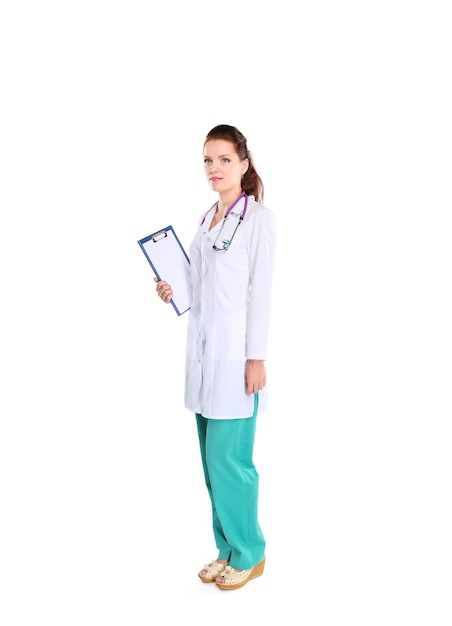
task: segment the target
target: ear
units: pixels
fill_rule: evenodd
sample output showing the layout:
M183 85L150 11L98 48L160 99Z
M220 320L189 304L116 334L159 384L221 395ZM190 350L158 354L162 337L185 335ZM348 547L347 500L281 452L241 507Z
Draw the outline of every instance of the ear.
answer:
M249 167L249 159L247 158L242 161L242 176L248 171Z

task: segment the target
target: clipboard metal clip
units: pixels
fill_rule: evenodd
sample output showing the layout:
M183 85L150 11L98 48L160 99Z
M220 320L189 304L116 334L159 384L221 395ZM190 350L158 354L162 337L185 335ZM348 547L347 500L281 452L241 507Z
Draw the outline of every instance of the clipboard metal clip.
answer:
M158 232L153 235L152 239L155 243L156 242L166 237L167 237L167 231L165 230L163 230Z

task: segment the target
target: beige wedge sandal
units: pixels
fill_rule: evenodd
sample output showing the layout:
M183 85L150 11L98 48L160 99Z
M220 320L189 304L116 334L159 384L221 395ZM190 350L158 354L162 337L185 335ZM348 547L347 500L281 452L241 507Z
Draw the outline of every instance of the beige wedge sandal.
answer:
M226 566L228 566L228 561L220 562L218 560L214 560L207 564L206 564L198 575L202 582L207 583L214 583L216 578L222 574Z
M241 588L251 580L255 578L259 577L263 574L265 565L265 556L262 561L251 569L240 570L236 570L229 565L225 567L223 571L219 576L223 577L223 582L215 582L220 589L227 589L231 590Z

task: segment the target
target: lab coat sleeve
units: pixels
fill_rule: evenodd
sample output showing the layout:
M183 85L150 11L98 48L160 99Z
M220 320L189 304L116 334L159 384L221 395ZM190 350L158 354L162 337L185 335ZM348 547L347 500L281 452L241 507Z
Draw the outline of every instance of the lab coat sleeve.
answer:
M276 221L273 213L268 208L264 208L253 217L255 221L250 240L250 275L249 298L247 318L246 358L263 360L267 358L268 337L271 309L271 301L276 242Z

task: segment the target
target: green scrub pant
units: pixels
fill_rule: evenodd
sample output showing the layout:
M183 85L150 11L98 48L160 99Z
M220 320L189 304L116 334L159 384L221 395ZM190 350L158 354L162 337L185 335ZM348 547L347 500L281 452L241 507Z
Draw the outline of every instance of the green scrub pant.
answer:
M259 477L253 462L253 453L257 414L257 393L253 417L238 419L208 419L197 413L196 416L201 455L205 479L212 506L213 533L219 553L217 559L228 559L231 566L238 569L250 569L265 557L265 540L258 522L258 489Z

